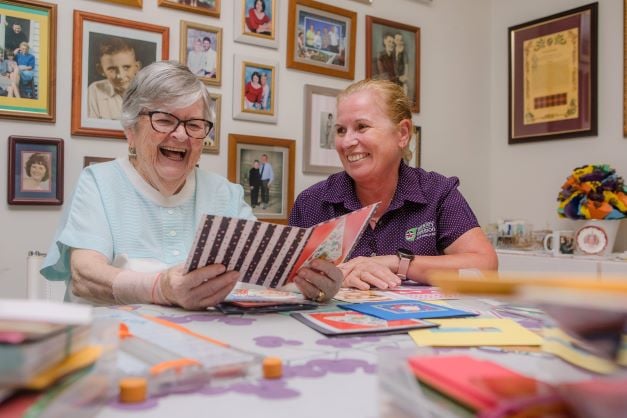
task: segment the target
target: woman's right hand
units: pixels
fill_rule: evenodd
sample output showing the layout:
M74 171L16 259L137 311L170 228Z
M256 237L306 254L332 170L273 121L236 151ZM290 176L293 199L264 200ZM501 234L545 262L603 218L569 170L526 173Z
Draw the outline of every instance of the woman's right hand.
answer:
M159 283L163 295L169 303L180 306L188 310L202 310L215 305L223 300L231 291L234 287L239 277L239 272L235 271L226 271L225 265L217 264L209 265L190 272L186 274L184 273L183 264L173 267L163 272Z

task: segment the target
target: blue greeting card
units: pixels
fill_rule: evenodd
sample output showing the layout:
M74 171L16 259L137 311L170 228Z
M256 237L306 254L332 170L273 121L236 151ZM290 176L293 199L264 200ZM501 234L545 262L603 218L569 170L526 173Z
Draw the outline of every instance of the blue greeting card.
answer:
M437 305L415 300L395 300L393 301L376 302L353 304L341 304L337 306L342 308L356 311L383 319L388 320L411 319L442 318L476 316L476 313L464 311L443 306Z

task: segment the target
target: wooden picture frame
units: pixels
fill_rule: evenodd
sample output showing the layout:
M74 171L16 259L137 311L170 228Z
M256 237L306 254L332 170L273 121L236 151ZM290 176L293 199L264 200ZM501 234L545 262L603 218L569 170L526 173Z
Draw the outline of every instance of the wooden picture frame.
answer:
M286 67L295 69L352 80L354 79L356 38L356 12L311 0L289 0Z
M3 0L0 4L0 15L2 19L1 30L6 32L0 47L0 52L6 60L0 63L4 67L0 72L0 118L40 121L54 123L56 119L56 56L57 4L32 0ZM5 49L10 52L11 57L22 42L26 42L28 47L19 51L12 59L5 55ZM25 66L30 68L18 69L18 59Z
M232 182L243 185L245 193L245 199L253 208L253 212L259 220L283 224L287 224L289 215L293 205L294 199L295 167L295 140L233 134L229 134L228 171L228 179ZM265 177L261 168L258 176L253 176L251 172L255 160L263 161L262 155L266 155L272 169L274 180L270 182L268 198L264 205L264 198L263 185L259 184L259 177ZM255 202L252 201L253 195L259 199Z
M83 168L85 168L91 165L111 161L116 159L112 157L104 157L88 156L84 156L83 159Z
M143 0L98 0L100 1L119 4L131 7L143 8Z
M278 118L278 62L255 58L247 58L235 55L234 60L233 118L237 119L268 123L276 123Z
M220 148L220 144L221 108L222 95L220 94L209 92L213 109L214 117L215 115L213 127L209 134L205 139L203 143L203 148L202 152L212 154L219 154Z
M421 167L421 127L413 125L413 134L408 144L408 151L403 157L404 160L410 167L419 168Z
M341 90L311 85L305 85L304 89L305 113L303 138L304 140L302 153L303 169L304 173L329 175L344 170L335 147L335 124L337 111L336 104L336 98Z
M234 23L235 32L234 36L234 40L238 42L271 48L278 49L279 43L279 0L235 0ZM258 2L263 10L258 12L254 11Z
M416 113L420 112L420 28L405 24L371 16L366 16L366 52L365 56L366 78L390 79L401 86L412 103L412 112Z
M221 0L158 0L158 6L167 7L205 15L218 18L220 17Z
M71 133L75 135L120 138L125 138L119 119L121 107L121 96L136 73L143 67L157 61L168 59L169 47L169 28L150 24L75 10L73 41ZM108 79L119 80L116 76L119 72L118 68L124 68L126 76L113 84ZM106 72L103 70L104 66L110 69ZM119 89L119 93L114 92Z
M533 141L597 135L597 26L598 4L594 3L521 24L509 28L509 98L508 143L513 144Z
M353 0L355 1L366 4L372 4L373 0Z
M8 188L7 201L9 205L59 205L63 204L64 176L64 140L56 138L50 138L19 136L9 136L8 145Z
M180 62L185 63L190 69L194 73L205 83L209 85L220 86L222 77L222 28L198 24L193 22L181 21L180 28Z

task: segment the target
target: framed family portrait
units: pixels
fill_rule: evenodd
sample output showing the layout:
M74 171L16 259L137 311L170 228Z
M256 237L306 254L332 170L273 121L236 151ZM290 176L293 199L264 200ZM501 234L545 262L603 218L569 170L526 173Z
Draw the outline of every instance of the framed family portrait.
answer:
M17 1L3 0L0 3L0 62L0 117L13 119L34 120L46 122L55 122L56 84L56 43L57 5L33 0L21 0Z
M418 168L421 166L421 127L413 125L413 133L412 137L409 142L403 156L404 161L411 167Z
M248 120L269 123L277 123L278 73L278 63L259 59L248 59L235 55L234 60L234 75L233 112L233 119Z
M597 3L588 5L518 25L509 28L509 144L542 140L597 135Z
M214 123L212 128L208 135L205 139L203 143L203 153L215 154L219 154L220 146L220 136L221 114L221 103L222 95L210 92L212 112L214 115Z
M352 11L311 0L289 0L286 67L316 73L348 79L354 79L356 30L356 13Z
M119 138L125 138L120 122L122 98L130 83L140 69L154 62L168 58L169 44L169 29L165 27L75 10L74 15L72 83L71 133L77 135Z
M234 134L229 134L228 173L228 179L233 182L242 185L246 202L250 204L256 217L260 220L283 224L287 224L289 215L294 202L295 162L295 140L282 139Z
M173 8L183 10L194 13L202 14L219 18L220 16L220 6L221 0L158 0L158 5L160 6Z
M185 21L181 21L180 32L180 62L185 63L193 73L197 75L206 84L218 86L221 84L222 73L221 69L222 49L222 29L217 27L207 26Z
M99 163L111 161L115 159L116 158L108 157L84 156L83 159L83 168L85 168L91 165L97 164Z
M399 84L412 103L412 112L420 112L420 28L371 16L366 16L366 78L387 79Z
M277 49L279 40L278 34L279 0L235 0L234 26L235 31L234 41Z
M332 174L344 170L335 147L336 98L340 90L310 85L305 85L305 112L303 154L303 172L315 174Z
M10 205L61 205L63 201L63 193L64 151L62 139L18 136L10 136L8 143L8 196L7 200Z

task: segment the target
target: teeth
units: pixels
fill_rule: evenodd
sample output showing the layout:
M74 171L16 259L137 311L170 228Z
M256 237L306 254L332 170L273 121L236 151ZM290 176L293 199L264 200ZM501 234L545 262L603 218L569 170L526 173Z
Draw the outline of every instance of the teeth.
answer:
M184 149L173 147L166 146L162 146L159 148L170 151L177 152L185 153L186 151L186 149Z
M369 155L366 153L360 153L356 154L352 154L347 156L348 161L351 162L355 162L362 159L367 157Z

